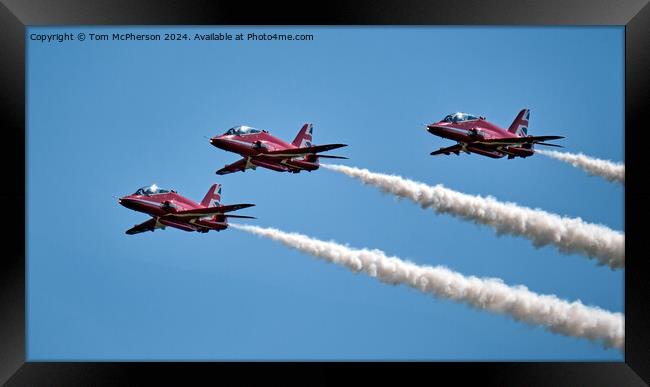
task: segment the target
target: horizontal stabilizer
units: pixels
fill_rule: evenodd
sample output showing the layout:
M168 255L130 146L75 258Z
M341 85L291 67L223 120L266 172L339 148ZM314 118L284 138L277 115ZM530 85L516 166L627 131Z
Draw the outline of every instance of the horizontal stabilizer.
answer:
M318 158L322 158L337 159L349 159L349 158L341 156L323 155L318 155Z
M224 215L225 217L230 218L234 218L251 219L258 219L255 217L250 216L234 215Z
M225 213L234 211L250 207L255 206L255 204L234 204L232 205L228 205L217 207L217 209L222 210L218 213Z
M317 145L308 147L287 149L280 150L276 151L264 152L259 155L269 157L296 157L311 154L315 154L347 146L346 144L327 144L325 145Z
M526 137L533 140L534 141L542 141L555 140L565 138L564 136L533 136L529 137Z
M546 143L542 142L538 142L538 143L535 144L538 145L542 145L546 146L559 147L563 148L563 146L555 144Z

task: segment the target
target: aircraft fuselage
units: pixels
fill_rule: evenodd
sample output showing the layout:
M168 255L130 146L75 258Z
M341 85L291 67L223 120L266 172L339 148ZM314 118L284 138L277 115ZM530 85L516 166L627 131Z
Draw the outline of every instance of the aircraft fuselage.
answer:
M166 215L172 214L176 212L203 208L201 205L174 192L164 193L148 195L142 194L143 195L134 194L125 196L118 199L119 204L134 211L141 212L149 215L162 225L172 227L186 231L193 231L206 232L210 230L220 231L228 227L225 217L221 216L200 218L192 218L187 221L180 219L168 219L162 218Z
M519 136L495 125L482 118L455 123L449 122L438 122L433 124L427 125L427 131L434 135L455 141L463 145L462 151L474 153L493 158L501 158L505 156L516 157L528 157L534 154L532 147L526 147L526 145L499 144L498 139L518 138Z
M311 162L308 157L299 156L288 154L285 159L277 155L271 156L265 154L269 152L278 152L283 150L298 149L299 147L295 146L269 134L267 131L260 133L255 133L239 135L224 135L216 136L210 139L210 143L216 147L229 152L237 153L245 159L247 164L246 168L262 167L281 172L291 172L296 173L303 170L312 171L319 169L319 164L315 157Z

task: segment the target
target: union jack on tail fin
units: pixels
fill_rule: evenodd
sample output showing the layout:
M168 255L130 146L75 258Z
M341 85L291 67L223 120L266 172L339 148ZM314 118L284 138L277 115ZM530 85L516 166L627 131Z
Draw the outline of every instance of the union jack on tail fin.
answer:
M522 109L519 113L509 128L508 132L516 134L518 137L527 136L527 134L529 123L530 109Z
M206 207L216 207L220 205L221 199L221 184L213 184L210 188L201 202L201 206Z
M313 125L310 123L305 123L291 144L299 148L308 147L312 147L312 141Z

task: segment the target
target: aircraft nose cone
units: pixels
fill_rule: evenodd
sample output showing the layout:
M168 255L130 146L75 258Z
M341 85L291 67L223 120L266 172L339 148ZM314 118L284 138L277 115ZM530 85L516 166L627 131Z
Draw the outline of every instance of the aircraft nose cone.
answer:
M443 133L443 128L437 126L437 122L436 124L431 124L427 125L426 130L430 133L436 135Z
M123 206L129 208L131 208L131 205L133 202L129 197L125 196L126 197L122 197L118 198L118 203Z
M215 138L210 139L210 143L214 146L219 148L223 148L227 143L228 141L222 138L218 137L213 137Z

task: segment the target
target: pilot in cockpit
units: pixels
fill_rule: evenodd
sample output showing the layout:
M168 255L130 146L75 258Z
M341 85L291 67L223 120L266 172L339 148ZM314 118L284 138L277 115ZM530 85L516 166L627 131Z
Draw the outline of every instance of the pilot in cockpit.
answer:
M153 184L153 185L145 187L140 188L133 194L138 195L150 195L157 194L168 193L171 191L169 190L159 188L156 184Z
M247 126L241 125L243 126L237 126L229 129L225 134L226 135L241 135L254 134L263 132L267 132L264 130L262 130Z

